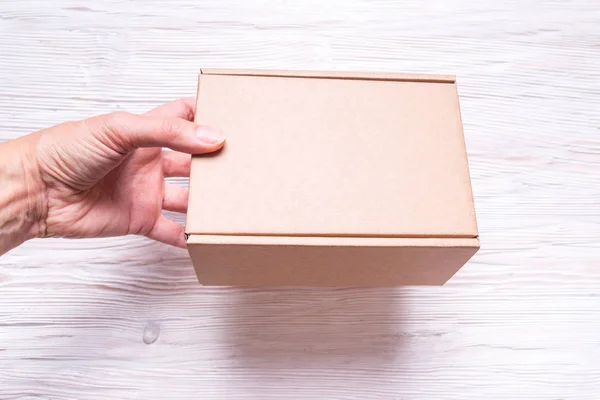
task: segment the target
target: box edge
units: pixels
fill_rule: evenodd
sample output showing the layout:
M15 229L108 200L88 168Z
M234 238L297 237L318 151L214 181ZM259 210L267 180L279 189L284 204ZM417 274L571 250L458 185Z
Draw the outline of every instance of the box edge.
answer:
M417 74L386 72L335 71L301 70L250 69L212 68L202 68L199 75L239 76L268 77L293 78L335 79L396 81L409 82L435 83L456 84L456 77L453 75L431 74Z
M304 246L334 246L338 247L355 246L366 246L371 247L394 246L417 247L423 246L438 247L467 247L480 248L480 242L479 237L470 238L448 237L427 237L418 238L398 237L394 238L386 237L350 237L338 236L334 237L312 236L255 236L233 235L211 235L186 233L187 237L186 240L188 245L238 244L241 245L260 245L269 246L273 245L284 246L296 246L300 245Z

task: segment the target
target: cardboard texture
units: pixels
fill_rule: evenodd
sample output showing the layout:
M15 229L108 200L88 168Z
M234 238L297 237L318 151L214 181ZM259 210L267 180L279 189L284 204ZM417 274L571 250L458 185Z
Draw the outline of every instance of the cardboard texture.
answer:
M228 138L224 149L216 154L194 156L192 160L189 203L186 227L189 251L200 282L205 285L382 286L443 284L479 249L479 242L456 86L452 76L292 71L222 70L202 70L199 80L196 123L222 128Z

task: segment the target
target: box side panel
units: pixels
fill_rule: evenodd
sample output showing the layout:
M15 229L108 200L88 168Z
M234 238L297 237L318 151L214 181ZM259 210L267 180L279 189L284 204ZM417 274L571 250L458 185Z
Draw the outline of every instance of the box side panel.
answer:
M460 133L459 137L462 143L461 144L462 156L464 159L466 167L465 168L466 179L464 181L467 188L466 192L468 196L467 200L472 211L471 220L473 230L478 238L479 234L475 208L473 191L472 186L471 173L468 160L468 155L466 145L466 141L464 133L464 128L461 108L460 105L458 89L457 85L453 85L456 95L455 97L458 120L457 126Z
M391 239L384 245L373 245L378 239L367 239L361 244L362 239L351 240L344 245L310 240L303 243L301 238L292 238L288 241L275 244L264 238L237 241L231 237L219 242L218 237L196 237L187 244L200 283L209 286L388 286L415 285L442 285L456 273L475 253L479 247L478 239Z

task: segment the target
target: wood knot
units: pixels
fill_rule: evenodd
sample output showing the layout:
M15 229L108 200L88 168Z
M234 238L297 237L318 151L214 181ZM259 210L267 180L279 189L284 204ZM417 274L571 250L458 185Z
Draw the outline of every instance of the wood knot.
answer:
M144 343L149 345L150 344L154 343L158 338L160 334L160 324L157 322L149 322L144 329L142 338Z

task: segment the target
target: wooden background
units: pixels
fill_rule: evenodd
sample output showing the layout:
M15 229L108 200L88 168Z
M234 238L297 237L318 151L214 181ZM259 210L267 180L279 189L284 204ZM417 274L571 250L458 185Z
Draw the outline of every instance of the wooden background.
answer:
M381 289L261 289L203 288L198 285L186 253L134 237L100 240L34 240L0 258L0 399L187 399L298 398L495 399L599 399L600 393L600 8L597 1L382 1L353 0L267 1L222 0L132 1L0 0L0 139L7 140L58 122L121 109L139 112L181 96L194 96L199 67L225 67L360 70L457 74L483 250L444 287Z

